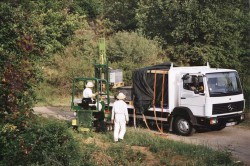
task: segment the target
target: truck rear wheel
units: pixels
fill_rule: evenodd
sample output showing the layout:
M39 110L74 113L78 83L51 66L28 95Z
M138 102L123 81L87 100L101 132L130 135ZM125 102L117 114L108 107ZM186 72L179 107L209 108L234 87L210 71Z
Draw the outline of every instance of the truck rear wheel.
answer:
M177 117L174 121L174 129L176 133L183 136L187 136L190 135L193 129L192 125L189 120L183 117Z

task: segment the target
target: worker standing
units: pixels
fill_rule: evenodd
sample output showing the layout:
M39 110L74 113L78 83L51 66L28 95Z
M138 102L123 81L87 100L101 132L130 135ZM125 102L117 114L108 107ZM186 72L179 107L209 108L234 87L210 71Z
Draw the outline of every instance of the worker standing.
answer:
M126 124L128 124L129 119L128 115L128 111L127 104L123 101L126 97L123 93L119 93L117 96L118 101L115 101L112 110L112 115L111 119L113 124L114 122L114 141L117 142L118 142L118 140L122 141L126 132Z

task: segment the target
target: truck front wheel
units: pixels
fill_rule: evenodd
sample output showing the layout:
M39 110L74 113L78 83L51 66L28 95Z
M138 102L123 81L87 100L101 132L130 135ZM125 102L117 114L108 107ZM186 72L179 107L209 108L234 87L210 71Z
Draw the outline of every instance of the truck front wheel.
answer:
M181 117L177 117L174 121L174 129L176 133L183 136L186 136L190 135L193 129L192 125L188 119Z

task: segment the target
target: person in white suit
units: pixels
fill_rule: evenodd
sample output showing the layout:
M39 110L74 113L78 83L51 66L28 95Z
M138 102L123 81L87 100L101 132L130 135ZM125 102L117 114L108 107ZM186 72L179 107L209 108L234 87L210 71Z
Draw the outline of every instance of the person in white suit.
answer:
M87 82L86 87L83 91L83 98L88 98L93 99L91 98L95 97L95 94L93 94L92 89L94 86L95 85L91 82Z
M98 93L93 93L92 90L94 86L94 83L90 81L88 83L87 81L86 87L83 91L83 98L85 105L86 110L88 108L90 108L87 106L95 106L97 109L97 103L94 102L94 99ZM100 102L98 104L99 106L98 107L100 112L102 110L102 106Z
M124 136L126 132L126 124L128 124L129 119L128 114L128 110L127 105L124 101L124 100L126 97L123 93L119 93L117 96L117 98L118 100L114 102L112 110L112 114L111 119L112 123L114 123L114 141L116 142L123 140Z

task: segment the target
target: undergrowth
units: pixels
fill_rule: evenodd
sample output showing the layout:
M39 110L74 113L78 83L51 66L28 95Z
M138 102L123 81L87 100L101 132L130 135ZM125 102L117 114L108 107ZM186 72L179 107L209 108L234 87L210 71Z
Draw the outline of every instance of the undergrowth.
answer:
M70 165L78 166L87 165L210 165L233 165L235 166L244 164L241 163L235 163L230 153L226 151L216 151L204 146L187 144L166 139L140 128L135 129L127 127L127 132L123 141L118 143L113 143L113 132L100 133L94 132L79 133L73 130L72 129L70 123L57 120L38 117L36 122L28 131L24 131L20 134L17 133L20 131L5 131L1 130L1 134L5 134L0 136L1 154L0 165L55 165L53 166ZM8 144L3 144L5 139L12 138L13 134L17 135L17 139L8 140Z
M250 129L250 109L246 109L245 112L245 120L241 123L239 124L240 126L245 128Z
M187 144L171 140L166 139L149 132L142 129L135 129L129 128L126 134L124 141L118 144L112 144L113 138L112 133L100 134L95 134L95 137L103 142L112 145L108 149L103 151L115 160L113 164L116 165L132 165L130 164L148 165L147 158L144 152L133 150L131 150L131 147L146 147L150 153L152 153L154 160L155 160L154 165L216 165L244 165L241 163L235 163L230 153L226 151L216 151L204 146ZM138 158L137 163L134 163L134 158Z

